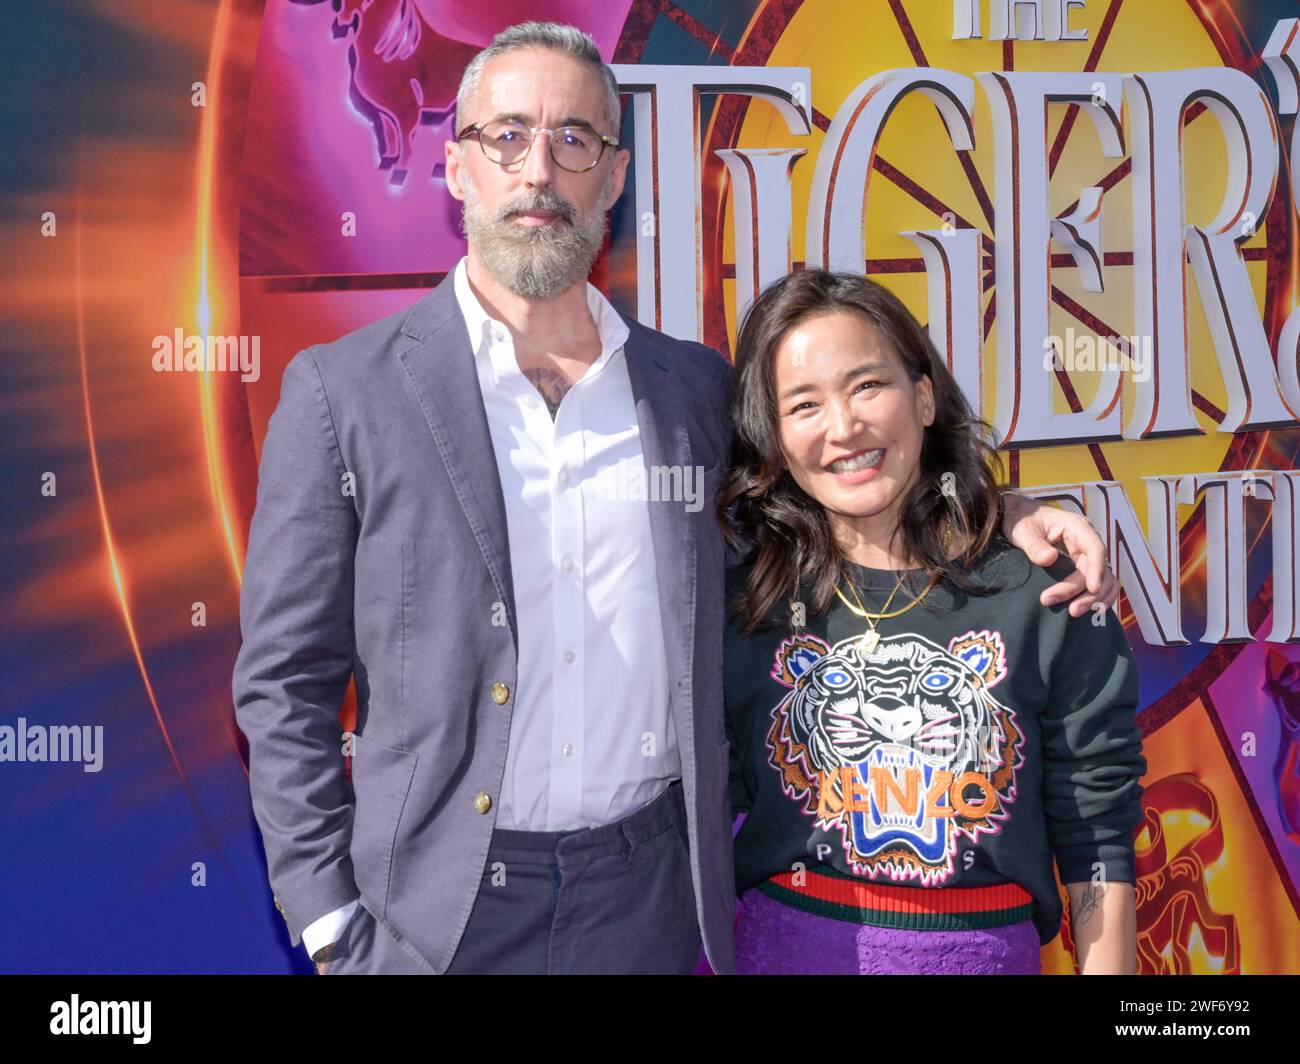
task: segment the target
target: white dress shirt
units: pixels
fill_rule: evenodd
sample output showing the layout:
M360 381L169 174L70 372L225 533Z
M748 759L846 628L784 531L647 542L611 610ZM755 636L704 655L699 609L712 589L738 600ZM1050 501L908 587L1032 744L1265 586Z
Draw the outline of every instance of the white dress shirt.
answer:
M509 328L488 316L468 283L466 258L454 270L453 285L472 344L505 504L518 636L518 678L501 793L496 800L496 827L532 831L559 831L611 823L659 795L682 771L669 702L669 683L649 518L639 427L623 350L629 329L598 289L587 284L587 304L601 341L601 354L565 394L553 420L542 397L519 368ZM355 900L308 925L301 937L310 954L341 936L357 907Z

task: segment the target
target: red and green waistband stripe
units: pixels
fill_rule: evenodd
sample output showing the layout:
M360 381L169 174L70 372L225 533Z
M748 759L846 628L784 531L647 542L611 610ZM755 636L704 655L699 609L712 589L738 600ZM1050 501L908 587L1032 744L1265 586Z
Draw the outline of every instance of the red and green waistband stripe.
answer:
M1032 918L1033 897L1017 883L965 888L951 887L926 888L874 883L810 870L779 874L756 887L767 896L785 904L816 915L873 926L918 930L960 930L1003 926Z

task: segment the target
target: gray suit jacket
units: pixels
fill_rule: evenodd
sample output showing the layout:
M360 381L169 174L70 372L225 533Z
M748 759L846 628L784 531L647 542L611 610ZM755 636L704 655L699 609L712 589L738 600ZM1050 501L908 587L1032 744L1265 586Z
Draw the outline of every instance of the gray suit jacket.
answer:
M328 343L304 349L288 363L264 443L240 603L243 643L232 674L236 721L249 740L251 798L267 854L269 878L295 946L305 926L355 897L407 943L416 961L439 975L449 966L470 915L486 859L504 767L517 679L517 636L504 502L469 338L449 276L413 306ZM681 755L698 918L709 960L721 974L733 971L734 889L722 689L724 546L713 511L728 453L728 361L706 346L674 340L630 320L625 350L646 466L704 466L703 508L693 514L680 502L649 502L674 719ZM351 675L356 674L357 715L350 782L345 776L338 712ZM492 697L498 683L509 691L503 705ZM480 791L493 798L493 808L481 813Z

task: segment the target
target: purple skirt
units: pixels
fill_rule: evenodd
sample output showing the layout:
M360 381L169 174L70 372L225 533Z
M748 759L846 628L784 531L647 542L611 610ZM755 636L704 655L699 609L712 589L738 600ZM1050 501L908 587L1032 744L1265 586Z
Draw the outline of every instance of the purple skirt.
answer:
M1030 919L994 928L970 930L918 930L877 927L808 913L774 900L755 888L742 895L735 936L737 974L851 974L874 975L911 974L1041 974L1041 947L1036 927Z

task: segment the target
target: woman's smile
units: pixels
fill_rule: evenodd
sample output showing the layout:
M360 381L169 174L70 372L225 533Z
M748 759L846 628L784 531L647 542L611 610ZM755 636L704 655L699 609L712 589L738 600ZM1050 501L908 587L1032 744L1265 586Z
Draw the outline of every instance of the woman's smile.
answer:
M848 485L863 483L877 475L885 455L885 449L877 448L869 451L858 451L851 455L833 461L826 468L840 483Z

